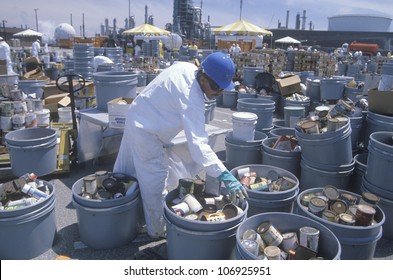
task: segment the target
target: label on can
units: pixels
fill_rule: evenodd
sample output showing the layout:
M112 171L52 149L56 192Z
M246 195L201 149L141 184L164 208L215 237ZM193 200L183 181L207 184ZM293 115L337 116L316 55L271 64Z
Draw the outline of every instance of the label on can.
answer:
M314 252L318 252L319 236L319 230L315 228L307 226L305 226L300 228L300 245L301 245L310 249L314 251Z
M267 245L279 246L282 242L283 241L283 237L279 231L273 226L271 222L265 222L258 226L257 231L261 236Z
M368 226L372 224L373 219L376 212L376 210L372 207L368 205L363 204L359 204L357 208L355 217L357 226Z
M201 221L215 222L219 222L225 220L225 214L222 212L218 212L214 213L210 213L206 214L201 217Z

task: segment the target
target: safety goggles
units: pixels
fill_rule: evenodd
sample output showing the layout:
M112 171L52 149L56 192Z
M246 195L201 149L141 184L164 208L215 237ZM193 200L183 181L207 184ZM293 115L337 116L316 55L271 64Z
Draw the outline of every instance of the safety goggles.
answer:
M219 85L212 79L208 76L206 74L207 80L208 78L210 88L214 91L216 92L220 92L224 90L223 89L219 87Z

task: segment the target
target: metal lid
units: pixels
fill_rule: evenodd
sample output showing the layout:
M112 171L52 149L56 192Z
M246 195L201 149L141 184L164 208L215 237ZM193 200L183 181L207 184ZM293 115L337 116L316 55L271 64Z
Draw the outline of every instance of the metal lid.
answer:
M183 217L190 220L198 220L198 215L194 214L189 214Z
M345 224L351 225L355 223L355 220L353 216L349 214L345 213L343 213L339 214L339 220Z
M302 233L308 235L315 235L319 234L319 230L315 228L307 226L306 226L299 228L300 233Z
M362 194L362 198L367 202L371 204L377 204L379 201L380 200L378 196L377 196L372 193L367 192L363 192Z
M104 188L109 191L111 189L117 184L117 180L113 178L107 178L105 179L104 179L102 183Z
M335 213L339 214L347 212L348 208L348 207L345 201L341 200L337 200L330 206L330 210L334 211Z
M369 215L373 215L377 212L376 211L373 207L363 204L360 204L359 206L358 204L357 211L361 211L363 213Z
M96 177L92 175L88 175L88 176L83 177L83 181L86 181L91 182L96 180Z
M339 197L339 192L336 187L335 187L331 185L324 186L323 193L328 199L333 201L338 199Z
M112 194L107 191L103 189L99 189L97 193L97 198L100 199L107 200L105 199L110 199L112 196Z
M312 121L309 121L302 123L301 126L302 129L308 129L316 126L316 123Z
M257 231L260 234L262 234L268 231L272 224L273 223L266 221L268 222L264 222L258 226Z
M321 207L321 208L326 206L326 200L325 202L322 198L316 197L312 197L310 200L310 204L316 207Z
M282 236L284 240L293 238L296 234L295 232L286 232L288 233L283 233Z
M328 210L326 210L322 213L323 217L324 217L329 220L333 220L335 218L336 214L335 212Z
M343 200L352 204L356 203L357 199L357 197L351 194L347 193L343 193L340 195Z
M97 176L103 176L108 174L108 171L104 170L100 170L102 171L96 171L95 174Z

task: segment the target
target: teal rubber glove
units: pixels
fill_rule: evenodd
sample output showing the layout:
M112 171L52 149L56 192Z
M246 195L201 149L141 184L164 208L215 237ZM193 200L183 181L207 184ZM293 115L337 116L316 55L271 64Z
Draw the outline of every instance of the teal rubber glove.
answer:
M225 186L229 193L229 197L232 203L243 208L246 201L248 197L248 195L246 191L239 181L227 170L225 170L221 175L217 177L218 180L224 183Z

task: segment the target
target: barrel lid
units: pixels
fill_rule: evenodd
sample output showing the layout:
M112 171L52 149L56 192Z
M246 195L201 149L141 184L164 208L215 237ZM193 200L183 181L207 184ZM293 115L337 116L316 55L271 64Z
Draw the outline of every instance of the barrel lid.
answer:
M338 199L339 197L339 193L336 187L335 187L331 185L326 185L323 190L323 193L329 200L333 201Z
M237 112L232 114L232 119L243 120L257 120L258 118L258 116L256 114L248 112Z
M338 214L345 213L348 209L348 207L346 203L342 200L337 200L331 205L330 210L331 210Z

